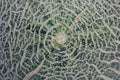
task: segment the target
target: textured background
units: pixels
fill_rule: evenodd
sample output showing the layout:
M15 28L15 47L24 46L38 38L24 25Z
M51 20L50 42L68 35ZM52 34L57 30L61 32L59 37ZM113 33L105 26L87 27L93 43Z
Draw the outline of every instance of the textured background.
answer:
M120 0L0 0L0 80L120 80ZM58 44L54 39L60 32L64 32L67 37L65 44Z

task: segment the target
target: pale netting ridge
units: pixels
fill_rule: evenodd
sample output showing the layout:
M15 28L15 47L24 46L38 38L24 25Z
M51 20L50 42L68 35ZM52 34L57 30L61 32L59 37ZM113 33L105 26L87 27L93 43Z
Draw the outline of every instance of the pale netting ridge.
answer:
M120 80L120 0L0 0L0 80Z

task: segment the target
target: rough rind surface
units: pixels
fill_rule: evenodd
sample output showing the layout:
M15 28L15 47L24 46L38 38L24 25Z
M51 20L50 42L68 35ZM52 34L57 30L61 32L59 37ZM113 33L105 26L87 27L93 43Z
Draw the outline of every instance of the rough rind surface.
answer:
M120 80L120 0L0 0L0 80ZM64 32L67 36L66 42L62 45L58 44L52 40L59 32Z

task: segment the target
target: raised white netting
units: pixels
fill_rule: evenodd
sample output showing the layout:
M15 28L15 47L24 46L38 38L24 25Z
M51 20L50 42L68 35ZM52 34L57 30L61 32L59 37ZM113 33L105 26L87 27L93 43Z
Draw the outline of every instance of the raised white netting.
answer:
M0 0L0 80L120 80L120 0Z

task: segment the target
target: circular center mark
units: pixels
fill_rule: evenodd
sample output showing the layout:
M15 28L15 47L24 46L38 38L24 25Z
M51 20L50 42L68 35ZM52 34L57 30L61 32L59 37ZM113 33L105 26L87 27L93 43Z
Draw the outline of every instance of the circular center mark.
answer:
M65 33L64 32L60 32L57 34L56 35L55 39L58 44L64 44L66 41L67 37Z

